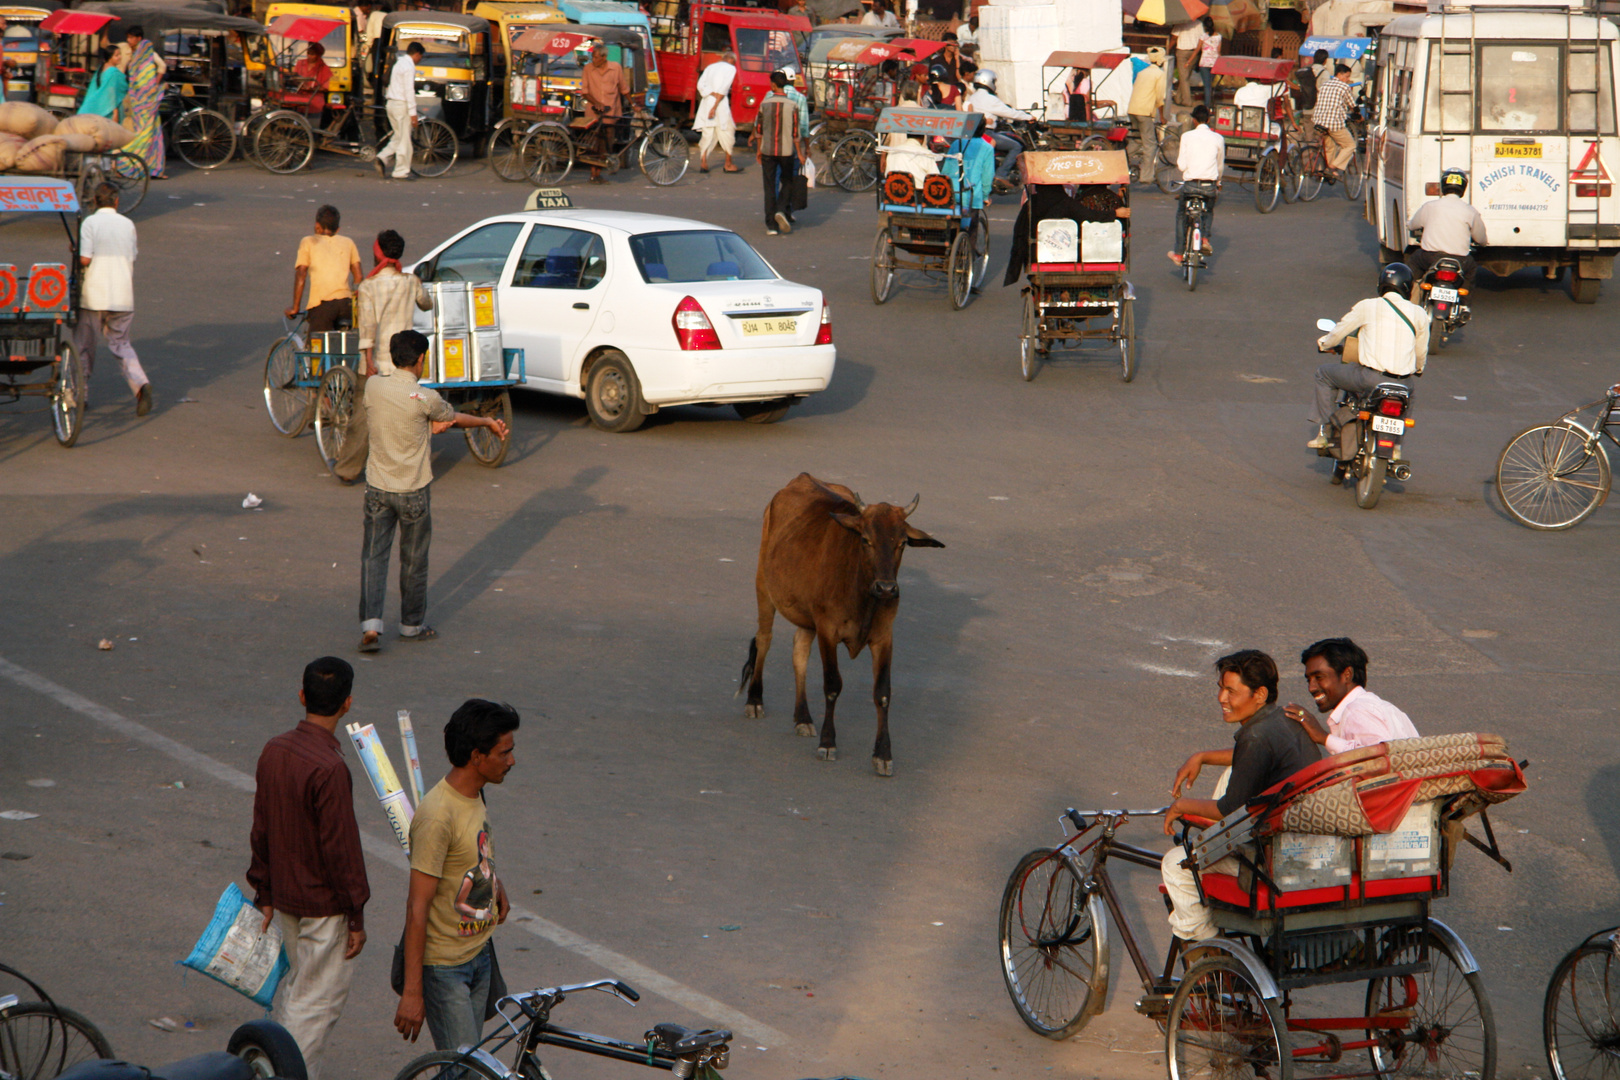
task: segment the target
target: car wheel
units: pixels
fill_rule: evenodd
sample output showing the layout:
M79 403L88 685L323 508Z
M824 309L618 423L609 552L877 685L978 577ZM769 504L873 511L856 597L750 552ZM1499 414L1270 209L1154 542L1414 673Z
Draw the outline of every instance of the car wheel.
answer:
M634 431L644 423L646 416L638 380L628 358L621 352L611 349L604 352L590 372L585 396L588 415L592 423L601 430L617 433Z

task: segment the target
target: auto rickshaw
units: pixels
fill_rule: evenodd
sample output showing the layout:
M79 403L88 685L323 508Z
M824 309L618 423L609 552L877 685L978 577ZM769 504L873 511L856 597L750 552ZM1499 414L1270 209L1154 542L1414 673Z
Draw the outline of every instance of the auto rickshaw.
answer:
M417 110L420 118L444 122L459 140L469 141L479 154L502 111L498 99L505 88L492 77L491 24L481 16L435 11L398 11L383 18L384 61L389 68L412 42L422 45L426 53L417 64ZM457 148L453 145L437 151L454 159ZM379 73L378 84L386 85L387 77Z
M557 6L570 22L585 26L614 26L634 30L642 39L647 76L646 107L650 113L656 111L662 88L650 17L632 0L557 0Z
M24 101L45 105L40 99L42 82L39 67L40 55L49 51L48 41L39 24L62 5L60 0L15 0L0 5L0 16L6 20L7 26L0 47L10 67L3 86L6 100Z

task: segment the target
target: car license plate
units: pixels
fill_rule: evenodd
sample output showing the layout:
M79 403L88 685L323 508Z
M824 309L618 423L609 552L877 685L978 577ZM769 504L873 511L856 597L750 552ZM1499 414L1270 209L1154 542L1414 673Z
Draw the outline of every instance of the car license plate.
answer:
M747 319L739 321L744 337L797 334L797 318L765 318L763 319Z
M1543 157L1542 144L1538 143L1528 144L1497 142L1495 146L1495 157L1502 158L1530 158L1539 159Z
M1372 427L1375 432L1390 434L1401 434L1404 430L1404 421L1397 417L1376 416L1372 417Z
M1434 300L1446 302L1457 302L1459 298L1457 290L1449 288L1435 287L1431 290L1431 295Z

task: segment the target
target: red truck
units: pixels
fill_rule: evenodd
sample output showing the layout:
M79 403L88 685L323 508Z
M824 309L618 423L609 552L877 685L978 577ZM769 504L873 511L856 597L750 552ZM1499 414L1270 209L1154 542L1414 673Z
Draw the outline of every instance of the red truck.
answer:
M685 19L660 19L656 11L666 5L655 5L653 19L659 69L662 81L660 112L687 125L695 117L698 98L696 87L700 72L730 50L738 57L738 74L732 85L730 102L733 119L739 128L752 127L760 103L770 90L769 75L774 71L791 66L796 72L795 84L804 89L804 65L796 35L808 34L812 24L802 16L783 14L774 7L754 7L694 2L681 4Z

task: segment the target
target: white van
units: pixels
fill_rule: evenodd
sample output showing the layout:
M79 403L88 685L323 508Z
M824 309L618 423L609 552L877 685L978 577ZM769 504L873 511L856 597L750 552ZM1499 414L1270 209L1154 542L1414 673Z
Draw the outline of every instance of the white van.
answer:
M1512 0L1512 5L1477 2L1466 8L1431 0L1429 14L1397 17L1385 25L1379 45L1374 114L1369 128L1367 218L1377 229L1382 260L1397 259L1408 242L1405 223L1422 203L1437 196L1441 169L1460 166L1470 173L1469 200L1482 212L1490 245L1475 253L1479 263L1498 275L1537 265L1552 273L1570 266L1574 300L1593 303L1620 250L1620 198L1616 197L1616 170L1620 168L1620 142L1616 128L1617 25L1561 0Z

